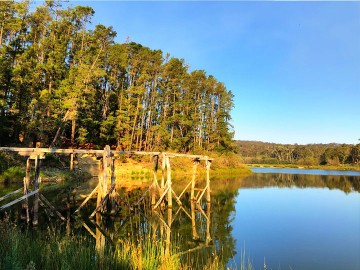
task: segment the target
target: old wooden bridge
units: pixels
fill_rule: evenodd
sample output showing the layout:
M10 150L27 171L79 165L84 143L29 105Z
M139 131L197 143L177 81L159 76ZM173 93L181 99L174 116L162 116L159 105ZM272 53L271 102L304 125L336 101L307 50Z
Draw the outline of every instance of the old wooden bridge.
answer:
M4 205L0 206L0 211L5 209L17 203L22 202L22 216L28 222L32 221L33 226L38 224L38 214L39 204L56 215L62 220L65 220L61 213L49 202L41 192L40 186L41 182L40 172L41 170L41 160L45 159L46 153L70 155L70 169L73 169L74 154L85 154L94 155L100 160L98 178L98 183L91 193L87 196L74 213L78 213L82 208L93 196L97 194L97 200L96 207L88 218L93 218L96 213L113 212L116 207L116 197L120 195L116 190L115 159L123 155L127 155L152 156L154 161L153 172L153 180L146 191L137 203L131 207L136 207L146 196L150 196L151 205L152 211L165 206L168 208L168 220L164 222L169 229L171 227L173 202L178 204L178 211L182 211L191 219L194 239L198 238L195 221L195 209L201 213L206 219L209 227L210 221L210 168L212 160L210 157L201 155L193 155L163 152L120 151L112 150L107 145L103 150L40 148L32 148L0 147L0 151L11 152L15 152L22 156L26 157L26 174L23 181L23 187L8 194L0 198L0 202L22 192L22 196L15 199ZM193 160L192 176L190 180L182 191L177 194L172 187L171 158L184 157ZM201 188L197 187L197 169L200 162L204 162L206 170L206 178L205 185ZM190 199L191 211L186 210L181 200L186 191L190 191ZM34 196L33 202L32 211L29 211L28 197ZM32 163L35 168L35 175L32 181L30 175ZM201 202L206 199L206 210L202 209ZM161 179L158 179L157 172L160 166L161 164ZM207 232L206 242L210 242L210 234ZM118 185L121 185L121 181L117 181Z

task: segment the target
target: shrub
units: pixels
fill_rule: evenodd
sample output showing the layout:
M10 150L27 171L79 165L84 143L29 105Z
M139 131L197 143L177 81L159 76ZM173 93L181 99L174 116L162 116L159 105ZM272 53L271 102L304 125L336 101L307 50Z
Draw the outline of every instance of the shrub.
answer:
M24 177L25 177L26 171L25 173L25 168L19 167L20 166L15 166L7 169L0 175L0 182L10 183L11 182L22 182Z

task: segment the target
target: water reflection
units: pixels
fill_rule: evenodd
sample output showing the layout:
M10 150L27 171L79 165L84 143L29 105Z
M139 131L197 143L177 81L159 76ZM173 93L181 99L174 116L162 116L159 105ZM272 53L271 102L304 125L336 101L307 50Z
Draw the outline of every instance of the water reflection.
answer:
M199 266L219 260L224 265L240 267L240 253L246 241L246 246L255 265L262 266L264 255L273 269L277 269L279 264L284 265L284 255L293 269L312 269L306 264L315 265L315 269L321 269L322 265L320 262L332 259L334 251L341 252L333 247L341 247L347 254L339 253L338 257L344 257L340 264L334 263L333 269L339 269L346 265L346 269L358 269L359 263L354 254L360 254L360 248L356 241L360 242L359 230L353 229L360 225L359 208L360 177L335 175L307 175L272 173L258 173L246 178L211 178L211 203L204 201L198 203L194 200L190 190L184 193L181 206L174 204L172 210L162 206L156 211L151 211L152 199L149 195L137 207L133 207L144 194L144 190L138 189L128 192L120 189L117 203L120 208L116 216L103 216L97 214L95 220L87 218L94 208L90 206L82 211L83 216L75 219L70 213L78 206L69 196L62 211L67 218L66 233L85 233L93 236L96 241L96 248L100 256L106 245L115 245L120 240L127 239L134 242L140 242L149 238L163 245L164 255L177 254L195 269ZM176 179L173 184L177 194L184 189L188 179ZM288 253L294 248L301 251L303 255ZM316 254L312 262L308 256L308 252ZM333 239L331 243L324 240L327 237ZM276 261L279 256L278 252L283 253L283 257ZM324 233L324 239L315 238ZM308 239L314 236L313 243ZM344 238L348 244L343 244ZM340 192L326 192L331 190Z
M359 176L331 175L318 175L296 174L268 173L264 174L260 173L256 173L250 177L244 179L240 179L239 188L250 188L275 187L287 187L310 188L308 187L316 188L320 188L337 189L342 191L346 193L355 192L360 192L360 185Z

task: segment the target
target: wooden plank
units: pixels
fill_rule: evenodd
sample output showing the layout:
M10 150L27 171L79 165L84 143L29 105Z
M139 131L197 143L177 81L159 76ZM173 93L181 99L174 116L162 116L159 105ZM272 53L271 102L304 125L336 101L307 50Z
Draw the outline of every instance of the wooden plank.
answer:
M171 169L170 160L169 156L166 156L166 162L167 178L167 183L170 188L168 191L167 197L168 199L168 208L172 208L172 186Z
M39 203L41 207L43 207L45 212L48 217L54 217L54 214L44 202L40 199L39 198ZM49 220L50 222L50 219Z
M39 192L40 200L48 206L50 210L58 216L61 220L65 221L66 219L62 216L60 212L58 212L52 204L40 193Z
M201 194L197 200L197 203L200 203L200 201L205 193L205 190L206 192L208 188L209 190L209 186L207 184L206 186L203 190Z
M209 221L209 219L205 212L204 211L199 203L197 203L198 208L197 206L197 208L205 218Z
M4 196L0 198L0 201L7 199L7 198L12 196L13 195L22 191L23 189L24 188L19 188L19 189L7 194Z
M34 186L34 190L38 190L40 186L40 176L41 160L37 158L35 160L35 175ZM32 222L35 227L38 223L38 217L39 199L39 193L35 194L33 205L33 217Z
M82 222L82 224L87 231L96 239L96 235L88 226L85 222Z
M147 189L145 193L143 195L138 201L135 205L136 206L138 206L143 199L144 199L146 195L149 191L150 187L149 189Z
M0 207L0 211L4 210L4 209L13 205L25 199L38 193L39 190L34 190L36 191L33 191L15 200L14 200L11 202Z
M175 196L175 200L176 200L180 208L179 209L183 210L183 211L191 220L191 216L183 206L180 200L177 196L175 192L172 190L173 195Z
M179 198L180 200L182 196L188 188L192 183L192 181L190 181L181 193L180 192Z
M97 185L94 190L90 193L80 206L78 207L74 213L75 213L79 212L81 208L85 205L92 196L96 193L99 186L100 185Z
M211 199L210 188L210 173L211 161L207 160L206 161L206 184L207 188L206 197L207 202L210 203Z
M170 187L171 186L167 186L167 187L163 193L160 197L158 201L153 208L154 209L155 209L159 206L163 199L166 195Z
M113 186L98 205L91 215L90 214L89 218L92 218L96 213L97 212L102 208L107 200L108 200L109 196L113 190L114 190L115 186Z
M71 154L96 154L101 155L103 152L103 150L85 149L68 149L46 148L32 148L10 147L0 147L0 151L9 152L16 152L20 153L25 156L38 155L42 155L44 153ZM112 155L153 155L151 156L163 154L161 152L156 152L134 151L111 151ZM198 155L194 155L174 153L163 153L170 157L184 157L192 159L205 160L210 160L208 161L214 160L208 156Z

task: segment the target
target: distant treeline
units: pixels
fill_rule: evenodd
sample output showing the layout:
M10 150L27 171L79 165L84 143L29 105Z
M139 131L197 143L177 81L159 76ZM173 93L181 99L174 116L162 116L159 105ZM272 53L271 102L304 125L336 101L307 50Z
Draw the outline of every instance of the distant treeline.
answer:
M60 1L48 1L31 11L29 1L0 1L0 145L18 145L31 146L36 141L41 141L43 146L58 146L91 143L98 146L109 144L124 150L159 150L170 149L183 152L191 152L205 150L226 150L232 142L233 133L229 124L231 110L233 106L233 95L223 84L201 70L190 71L183 59L173 58L159 50L154 50L133 42L114 43L116 32L110 27L96 25L92 30L88 30L95 10L86 6L63 8Z
M290 164L313 165L329 165L352 164L358 164L360 160L360 144L355 145L345 144L316 144L300 145L280 144L252 141L237 141L237 147L240 155L245 163L262 164Z

